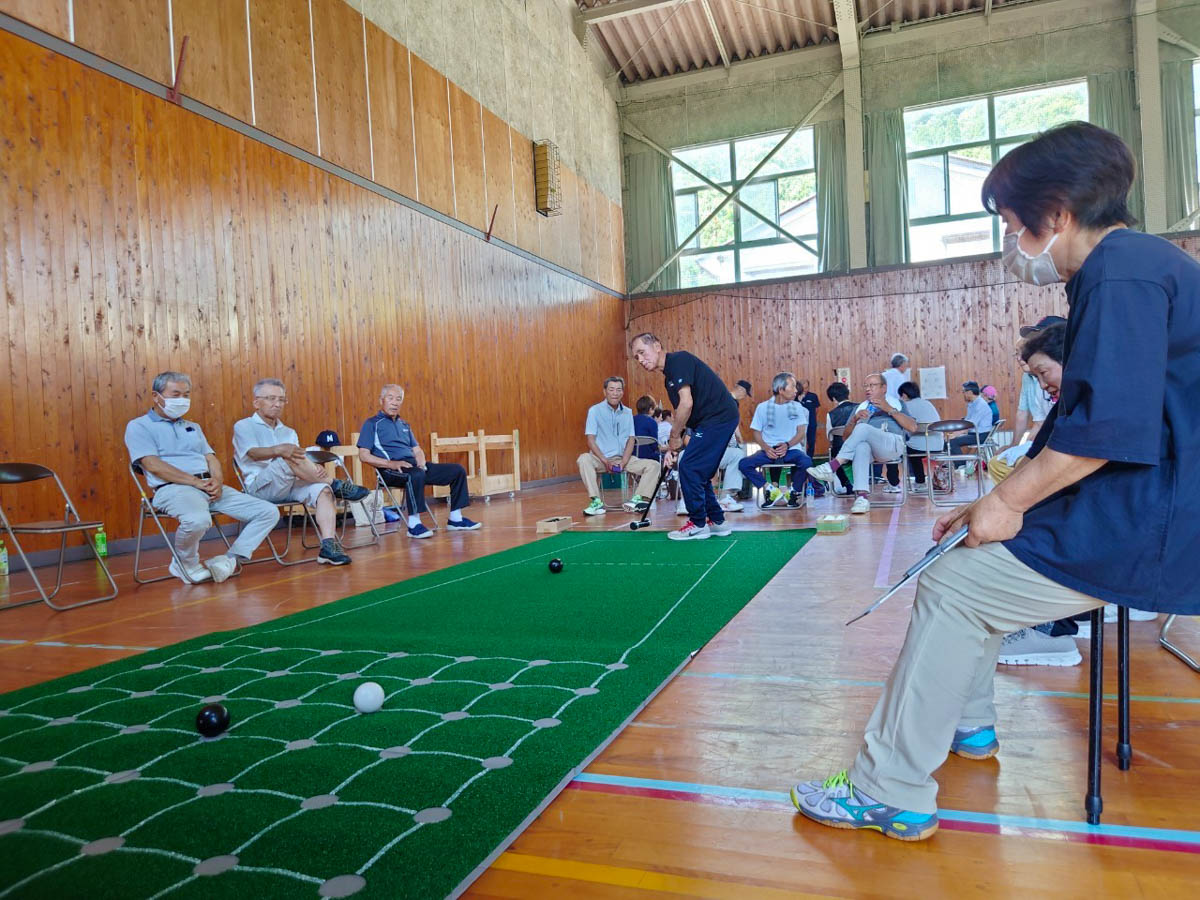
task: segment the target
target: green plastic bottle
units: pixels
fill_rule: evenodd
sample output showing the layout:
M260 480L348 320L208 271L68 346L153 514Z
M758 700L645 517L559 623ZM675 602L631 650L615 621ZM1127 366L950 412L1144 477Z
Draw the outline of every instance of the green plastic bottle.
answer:
M9 575L9 567L8 552L4 542L0 539L0 576L5 576Z
M97 530L94 539L96 552L99 557L103 558L107 556L107 537L102 525Z

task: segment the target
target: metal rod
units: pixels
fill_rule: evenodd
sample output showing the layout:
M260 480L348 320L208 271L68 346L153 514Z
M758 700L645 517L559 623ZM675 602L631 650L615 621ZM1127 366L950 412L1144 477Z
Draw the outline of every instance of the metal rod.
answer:
M1091 610L1091 651L1089 691L1088 776L1085 800L1085 813L1088 824L1094 825L1099 824L1103 806L1101 792L1101 735L1103 712L1103 606Z
M1132 755L1130 728L1129 659L1129 608L1124 606L1118 606L1118 740L1116 750L1119 770L1129 770L1131 765Z

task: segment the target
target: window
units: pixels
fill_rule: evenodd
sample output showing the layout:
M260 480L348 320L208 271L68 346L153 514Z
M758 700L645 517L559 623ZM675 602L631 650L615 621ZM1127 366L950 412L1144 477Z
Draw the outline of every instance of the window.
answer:
M1087 119L1088 105L1086 81L1075 82L905 110L904 118L908 184L910 261L915 262L990 253L1000 250L1001 223L982 209L980 198L982 184L993 165L1011 149L1035 137L1038 132L1067 121Z
M819 232L816 209L816 184L812 128L798 130L737 195L760 215L806 243L813 253L783 235L733 200L687 245L680 257L680 287L687 287L777 278L815 273L818 268ZM726 190L732 190L733 182L744 179L787 134L780 132L675 151L677 157ZM722 201L723 195L674 161L671 167L677 229L676 244L682 243Z

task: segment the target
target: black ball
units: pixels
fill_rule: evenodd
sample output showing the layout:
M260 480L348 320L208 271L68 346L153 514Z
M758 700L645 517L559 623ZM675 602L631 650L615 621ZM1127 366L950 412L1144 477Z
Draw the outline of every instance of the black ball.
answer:
M563 569L563 562L559 558L550 559L548 566L551 573L560 573Z
M230 726L230 716L228 710L221 704L210 704L203 707L196 716L196 727L198 732L205 737L215 737L221 734Z

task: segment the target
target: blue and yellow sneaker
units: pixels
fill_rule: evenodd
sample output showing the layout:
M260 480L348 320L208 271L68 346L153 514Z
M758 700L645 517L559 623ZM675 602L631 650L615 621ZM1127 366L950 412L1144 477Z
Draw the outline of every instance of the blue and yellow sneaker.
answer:
M952 753L971 760L984 760L995 756L998 752L999 744L994 726L982 726L966 730L962 728L956 729L950 749Z
M906 841L919 841L931 837L938 829L938 818L936 814L924 814L899 809L876 801L852 785L846 769L822 782L812 781L796 784L791 791L791 799L798 812L819 823L835 828L876 830L889 837Z

